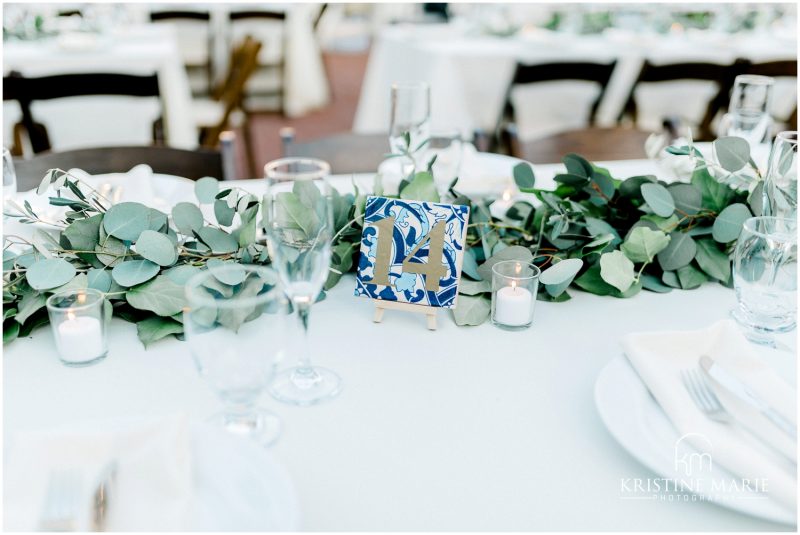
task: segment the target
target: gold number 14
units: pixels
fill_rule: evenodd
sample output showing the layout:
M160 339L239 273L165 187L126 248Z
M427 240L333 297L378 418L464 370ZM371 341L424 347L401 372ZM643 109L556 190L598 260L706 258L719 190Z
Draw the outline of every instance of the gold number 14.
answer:
M433 227L428 234L424 235L403 261L402 266L403 272L425 275L425 291L439 291L440 281L447 273L447 268L442 264L444 244L445 222L440 220ZM376 258L372 283L389 286L389 272L391 261L392 235L396 220L394 215L371 223L378 229ZM427 263L411 262L416 253L426 242L430 242Z

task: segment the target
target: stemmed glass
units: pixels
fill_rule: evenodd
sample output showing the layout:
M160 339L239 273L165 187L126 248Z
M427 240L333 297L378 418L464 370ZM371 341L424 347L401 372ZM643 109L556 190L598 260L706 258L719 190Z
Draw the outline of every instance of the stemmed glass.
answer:
M424 82L400 82L392 84L391 91L390 146L392 154L400 154L406 151L413 152L429 139L430 131L430 86ZM402 175L407 176L422 164L412 156L403 162Z
M745 138L751 146L759 145L765 141L769 133L769 129L772 122L769 112L769 107L774 83L774 79L770 77L757 75L740 75L736 77L728 112L723 116L719 130L720 136L735 136Z
M797 219L797 179L798 131L786 131L778 134L772 146L769 159L768 167L764 182L762 215L783 217L793 220Z
M184 333L200 374L226 405L224 412L211 420L236 434L250 437L264 445L272 444L280 435L280 420L272 413L256 406L259 397L267 389L286 344L286 319L289 313L289 303L278 283L278 275L267 267L233 264L203 270L188 281L185 289L188 305L184 312Z
M796 220L776 217L760 216L746 220L734 251L733 279L739 307L732 314L743 328L746 335L753 342L774 346L773 333L789 332L796 327L797 305L797 227Z
M269 255L284 284L286 292L296 310L303 332L298 365L277 374L269 391L279 401L297 405L312 405L331 398L339 393L342 382L336 373L328 369L311 365L308 328L310 309L327 279L331 256L331 241L334 233L331 199L332 189L327 180L331 167L322 160L307 158L285 158L270 162L265 167L266 189L264 200L264 226L267 234Z
M460 131L455 129L451 130L432 131L426 145L424 166L427 166L431 160L435 157L432 169L438 192L441 196L446 192L448 187L459 174L463 149L463 143Z

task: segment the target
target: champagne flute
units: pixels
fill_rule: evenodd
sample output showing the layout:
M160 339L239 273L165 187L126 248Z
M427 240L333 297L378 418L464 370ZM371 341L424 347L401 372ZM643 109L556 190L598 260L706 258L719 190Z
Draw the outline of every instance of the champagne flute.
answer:
M341 380L335 372L311 364L308 332L310 309L322 289L330 267L333 220L331 200L332 189L327 180L330 170L329 164L321 160L308 158L285 158L269 162L265 167L266 189L264 200L264 224L268 241L268 250L272 263L284 284L287 294L295 309L303 332L298 365L278 373L271 386L270 392L278 401L298 405L312 405L337 396L341 387Z
M289 311L288 301L278 285L278 277L274 269L230 263L200 272L188 281L185 289L188 305L184 312L184 329L187 342L200 374L225 404L225 411L211 420L233 433L249 437L266 446L273 443L280 434L280 420L272 413L255 405L259 397L268 387L275 369L275 363L282 355L285 345L286 321Z
M421 147L428 139L430 134L430 86L424 82L399 82L391 85L390 149L393 154L400 154L406 151L412 152L412 156L402 162L402 176L406 177L419 168L421 164L413 154L416 149Z
M752 147L764 142L768 136L772 121L769 112L769 107L774 83L774 79L770 77L757 75L737 75L729 106L729 111L723 116L719 130L720 136L733 136L745 138Z
M786 131L778 134L773 143L769 159L768 167L764 182L762 215L769 216L778 216L793 220L797 220L797 199L798 131Z

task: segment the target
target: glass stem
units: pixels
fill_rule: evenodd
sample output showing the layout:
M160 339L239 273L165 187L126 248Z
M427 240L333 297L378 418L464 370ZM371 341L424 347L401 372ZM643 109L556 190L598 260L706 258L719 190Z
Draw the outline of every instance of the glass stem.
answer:
M304 369L311 369L310 348L309 333L308 333L310 309L310 302L305 300L296 300L295 304L297 308L297 313L302 331L302 338L299 357L299 368Z

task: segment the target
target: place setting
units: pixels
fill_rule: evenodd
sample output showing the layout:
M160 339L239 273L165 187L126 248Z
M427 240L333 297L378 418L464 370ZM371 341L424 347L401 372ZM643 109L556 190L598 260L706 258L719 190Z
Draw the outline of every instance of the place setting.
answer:
M662 82L648 44L634 50L643 59L618 124L608 125L597 111L614 105L608 76L631 66L573 61L590 41L613 55L631 30L624 16L651 20L660 10L614 6L466 6L321 4L295 7L190 5L173 12L158 4L69 12L37 4L11 11L3 26L13 45L50 46L53 37L101 25L105 34L169 36L165 46L180 51L188 27L208 31L207 64L184 63L167 77L200 98L218 99L225 111L219 124L170 141L170 109L152 124L153 145L131 146L121 140L63 148L46 132L61 119L21 100L3 149L4 529L11 531L335 531L571 530L783 531L797 526L797 111L787 119L776 111L793 58L759 64L747 58L707 68L719 90L710 100L685 88L695 99L648 128L646 100L636 86ZM466 26L475 42L491 37L491 54L514 59L513 81L486 81L486 96L501 89L507 94L492 129L479 128L468 98L441 99L449 85L425 68L401 66L382 90L387 105L380 132L369 133L367 114L375 103L376 67L397 33L434 31L437 45L458 43ZM260 91L273 66L250 43L274 43L278 31L314 36L299 58L325 59L332 98L306 117L281 99L300 101L297 82L280 78L281 92ZM631 42L730 35L732 39L767 39L764 32L782 27L787 10L752 8L753 23L736 22L743 14L724 4L709 19L670 12L670 26L658 21ZM579 111L554 134L524 125L523 105L543 113L560 101L558 84L600 83L584 129L574 130ZM513 55L518 47L573 36L581 43L545 63ZM351 109L343 96L357 54L364 56ZM534 83L551 93L546 101L527 98L515 86ZM314 127L333 132L345 114L354 130L314 139ZM15 71L3 85L36 79ZM484 518L485 503L497 503L496 519ZM90 48L100 63L118 53ZM358 31L376 40L359 52ZM675 63L675 81L694 69ZM375 24L356 31L367 12Z

